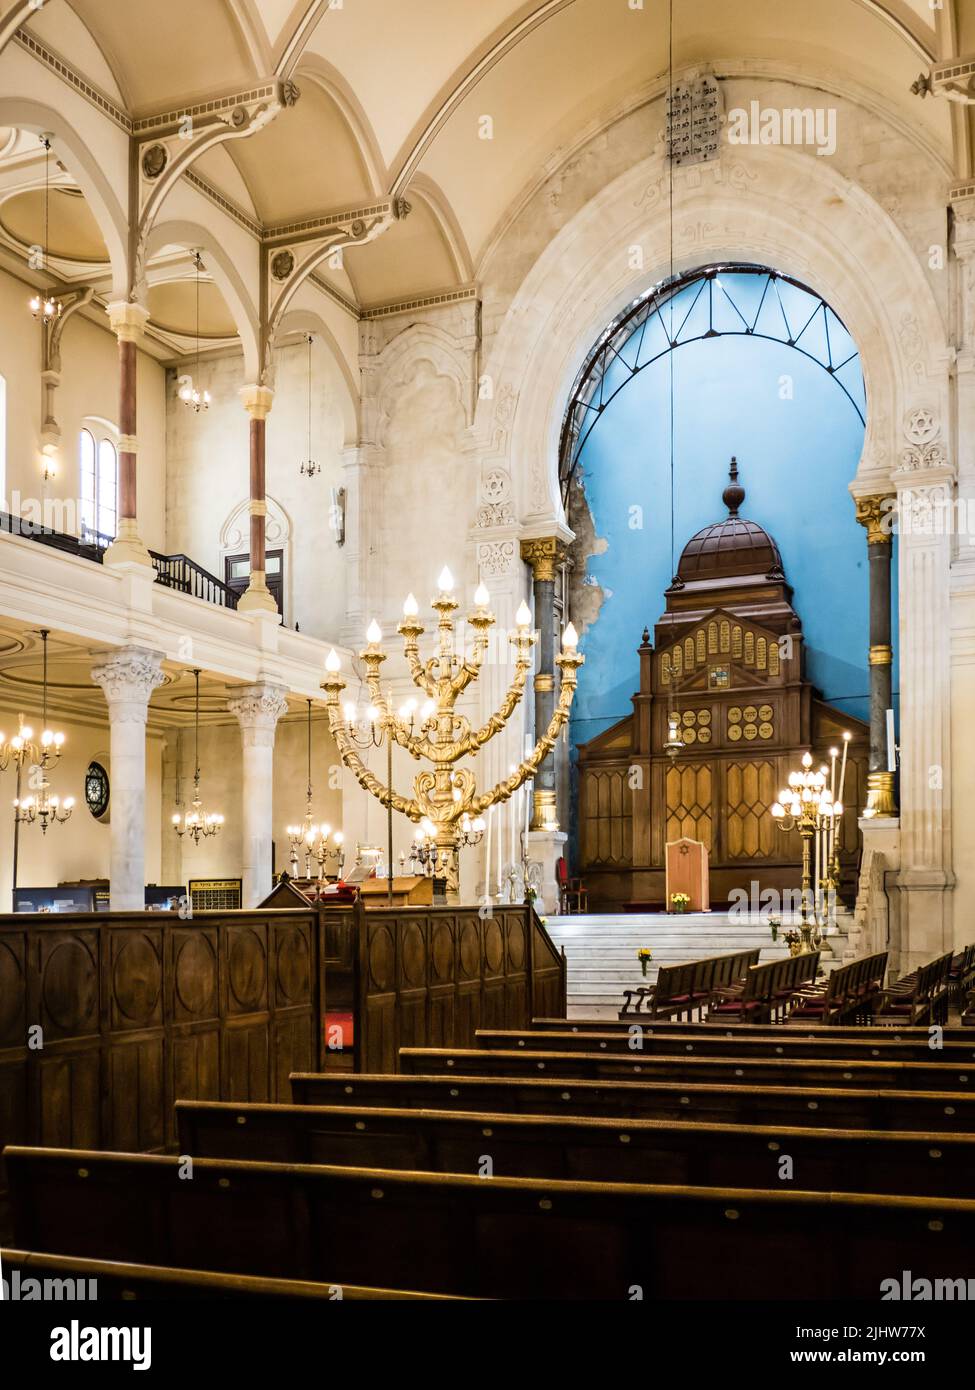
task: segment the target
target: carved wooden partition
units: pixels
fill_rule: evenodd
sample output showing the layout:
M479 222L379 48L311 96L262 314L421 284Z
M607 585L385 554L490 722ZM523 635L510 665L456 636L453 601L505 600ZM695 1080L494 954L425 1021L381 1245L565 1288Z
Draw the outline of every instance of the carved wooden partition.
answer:
M359 911L355 1069L365 1072L398 1072L400 1046L459 1047L473 1044L476 1029L524 1027L550 1003L560 1018L565 1016L565 964L538 917L526 906L498 906L485 918L474 908L453 907Z
M175 1142L174 1099L290 1100L289 1072L320 1065L321 977L316 913L302 910L201 913L186 921L173 914L24 914L0 916L0 1142L129 1150L159 1150Z

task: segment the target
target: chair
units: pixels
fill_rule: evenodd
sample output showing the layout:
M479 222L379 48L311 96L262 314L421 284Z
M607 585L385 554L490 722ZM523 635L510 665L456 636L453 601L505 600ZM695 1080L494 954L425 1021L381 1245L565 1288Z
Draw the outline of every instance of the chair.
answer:
M556 874L561 915L570 915L574 912L580 914L588 912L588 892L581 878L570 876L565 858L561 856L556 863Z

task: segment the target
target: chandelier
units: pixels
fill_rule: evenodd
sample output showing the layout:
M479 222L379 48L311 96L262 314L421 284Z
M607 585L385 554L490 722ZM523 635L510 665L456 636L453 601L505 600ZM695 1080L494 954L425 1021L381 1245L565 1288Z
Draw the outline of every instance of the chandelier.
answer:
M49 222L50 200L50 167L51 135L43 134L40 138L45 151L44 241L42 265L34 265L32 259L31 268L49 271ZM63 304L61 300L50 293L42 295L36 292L29 300L29 306L34 318L43 320L46 325L60 318L63 311Z
M311 863L313 859L317 861L319 869L318 879L325 877L327 860L336 860L336 870L340 870L344 853L344 836L340 830L333 832L328 824L317 825L313 811L313 793L311 771L312 749L312 700L307 700L307 766L306 811L302 824L287 826L287 832L291 848L290 860L292 877L297 878L299 874L299 852L303 847L305 863L305 879L311 879Z
M180 838L188 834L193 840L194 844L198 845L201 838L208 838L217 835L224 822L223 814L209 813L204 810L200 793L199 724L200 705L199 700L199 689L200 669L194 669L193 674L195 681L195 748L194 793L190 808L181 816L179 812L172 814L172 826Z
M419 620L416 598L408 594L398 628L413 682L428 699L418 711L413 699L394 715L390 698L381 692L380 671L385 658L378 623L370 623L366 649L360 653L376 719L384 738L397 743L416 759L428 761L433 767L416 774L413 797L402 796L393 789L391 751L388 756L385 786L362 762L347 719L343 720L338 699L344 687L338 654L332 649L326 661L325 689L330 726L341 756L361 785L391 811L396 809L416 823L431 822L436 850L446 856L448 891L455 892L458 886L457 855L467 814L472 826L492 804L505 801L536 771L567 722L583 657L577 652L578 636L571 622L565 627L560 654L555 659L563 674L558 701L547 728L509 776L479 795L473 771L455 766L463 758L472 757L504 728L523 696L536 636L528 606L522 601L515 616L515 630L508 638L515 650L514 677L496 712L477 730L454 707L459 696L479 677L495 618L489 610L490 597L485 587L479 584L467 623L474 635L469 652L457 655L454 614L459 605L450 571L445 567L438 579L438 594L430 603L437 616L438 652L424 663L419 656L419 641L425 630Z
M42 730L38 743L34 741L33 729L23 723L23 716L19 717L19 732L8 743L0 733L0 770L5 770L12 760L17 767L17 795L14 801L16 825L39 823L43 834L50 825L64 823L72 814L74 798L68 797L62 802L57 795L52 794L46 773L60 761L65 734L50 730L47 721L48 656L49 630L43 628L40 632L43 647ZM29 771L29 785L34 795L21 798L22 773L26 767Z
M313 459L312 454L312 352L313 336L309 333L306 337L308 349L308 382L307 405L307 454L300 464L299 472L301 476L313 477L321 471L320 464Z
M193 377L187 374L180 377L178 392L179 399L188 407L197 412L208 409L212 397L208 390L200 390L194 383ZM194 254L195 276L195 317L196 359L196 376L199 380L200 370L200 278L203 267L200 251L196 250Z

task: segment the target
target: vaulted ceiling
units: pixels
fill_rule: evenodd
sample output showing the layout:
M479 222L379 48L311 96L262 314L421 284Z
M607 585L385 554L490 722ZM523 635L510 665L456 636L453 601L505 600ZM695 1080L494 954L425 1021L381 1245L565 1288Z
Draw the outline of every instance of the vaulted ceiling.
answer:
M588 136L661 91L670 61L667 7L656 0L264 0L51 0L29 19L29 28L136 118L239 90L274 75L295 80L301 98L260 132L203 155L194 171L257 223L281 224L395 194L408 197L414 212L371 244L348 252L342 268L321 271L346 298L366 307L461 284L475 278L499 230L532 186ZM972 174L969 109L911 94L911 83L941 57L975 49L975 0L746 0L674 0L674 68L706 62L729 74L753 69L771 77L802 77L825 91L854 90L865 104L915 132L961 178ZM5 195L1 183L0 229L22 242L38 232L37 191ZM83 205L59 210L58 235L76 240L76 257L95 262L101 253L97 228ZM170 288L163 297L166 315L179 319L181 304ZM227 326L219 306L208 303L214 337Z

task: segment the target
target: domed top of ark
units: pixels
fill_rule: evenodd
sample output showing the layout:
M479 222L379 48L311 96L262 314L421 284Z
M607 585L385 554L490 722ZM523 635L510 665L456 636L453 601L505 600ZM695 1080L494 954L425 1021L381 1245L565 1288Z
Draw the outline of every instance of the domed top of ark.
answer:
M732 456L729 472L729 483L721 495L729 513L723 520L709 525L692 536L683 549L677 569L676 581L683 583L734 576L758 575L772 579L781 579L783 575L780 553L775 542L760 525L739 515L746 492L739 482L737 460Z

